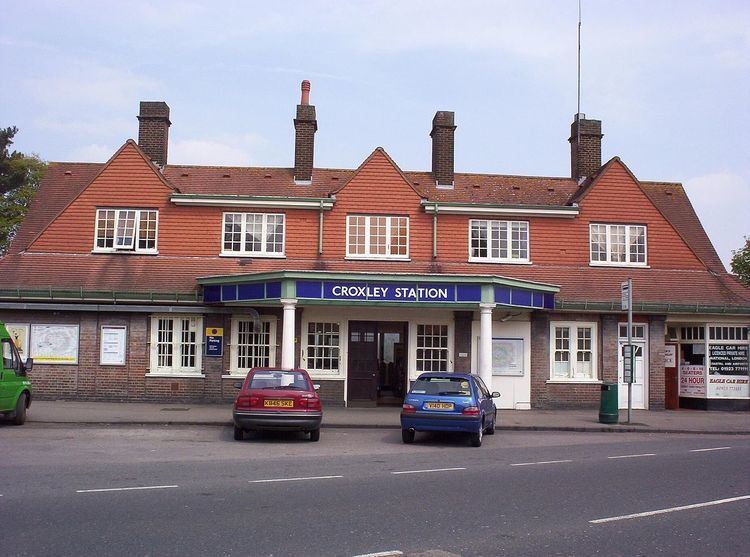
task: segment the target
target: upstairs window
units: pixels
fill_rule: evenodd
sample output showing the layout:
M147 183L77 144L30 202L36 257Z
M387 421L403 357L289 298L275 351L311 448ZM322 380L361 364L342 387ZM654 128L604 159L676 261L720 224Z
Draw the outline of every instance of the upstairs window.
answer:
M257 213L224 213L223 222L223 242L222 253L233 255L248 255L272 257L280 257L284 256L285 230L285 214Z
M157 245L158 211L149 209L98 209L96 214L95 251L100 252L116 252L123 251L147 253L156 253Z
M486 262L504 262L523 263L529 261L529 222L521 221L479 220L473 219L470 222L470 246L469 261Z
M645 266L647 261L646 255L647 239L646 226L638 225L590 224L590 262L595 265L614 265Z
M393 259L408 259L408 249L409 221L408 217L386 216L353 215L347 217L347 257L354 258Z

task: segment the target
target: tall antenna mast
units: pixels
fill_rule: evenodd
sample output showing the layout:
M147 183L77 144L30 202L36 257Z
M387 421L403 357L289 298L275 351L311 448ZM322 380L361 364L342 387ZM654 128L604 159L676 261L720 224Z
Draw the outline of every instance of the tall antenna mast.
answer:
M576 130L577 134L576 141L576 168L577 170L580 163L580 119L581 109L580 105L581 93L581 0L578 0L578 54L577 59L578 63L577 74L577 102L576 125ZM580 174L579 170L575 171Z

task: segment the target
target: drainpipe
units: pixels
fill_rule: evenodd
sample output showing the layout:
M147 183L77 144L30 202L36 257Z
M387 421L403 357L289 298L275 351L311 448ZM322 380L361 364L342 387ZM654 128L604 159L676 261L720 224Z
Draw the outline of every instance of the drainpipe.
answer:
M433 206L433 259L437 259L437 237L438 205L436 202Z
M318 250L318 254L322 256L323 250L323 220L324 218L323 213L324 209L323 200L320 201L319 216L319 229Z

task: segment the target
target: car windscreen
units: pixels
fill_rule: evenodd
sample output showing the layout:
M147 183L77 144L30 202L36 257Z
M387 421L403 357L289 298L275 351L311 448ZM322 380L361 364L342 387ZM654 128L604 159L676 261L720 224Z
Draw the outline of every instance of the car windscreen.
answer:
M252 376L248 389L284 389L311 390L308 381L305 375L299 371L285 370L271 370L267 371L258 371Z
M438 395L471 396L471 388L468 380L464 378L425 377L427 378L418 379L413 385L410 392L413 394Z

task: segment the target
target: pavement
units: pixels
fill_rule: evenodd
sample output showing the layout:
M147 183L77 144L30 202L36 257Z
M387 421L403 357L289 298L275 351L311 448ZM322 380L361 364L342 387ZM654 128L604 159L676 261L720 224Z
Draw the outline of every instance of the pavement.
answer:
M498 410L498 430L541 431L643 432L664 433L750 434L750 412L729 412L690 410L633 410L628 424L626 410L621 411L618 424L599 424L598 409L572 410L533 410ZM232 422L232 403L200 404L187 403L181 404L130 402L97 402L36 399L27 413L27 422L34 424L81 424L104 425L182 425L227 426ZM399 429L400 407L358 408L324 407L323 428L374 428Z

